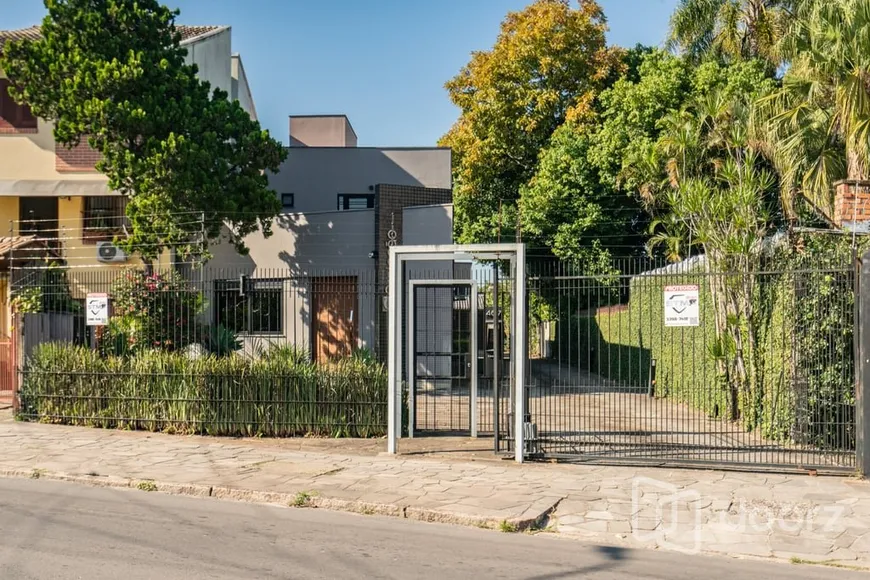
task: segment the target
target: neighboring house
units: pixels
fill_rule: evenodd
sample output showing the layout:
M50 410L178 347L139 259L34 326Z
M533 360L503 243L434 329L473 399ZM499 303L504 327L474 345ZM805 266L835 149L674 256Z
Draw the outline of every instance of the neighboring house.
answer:
M255 233L244 240L250 254L241 257L227 242L213 247L208 270L214 294L212 302L214 320L244 335L248 344L274 340L310 347L317 360L347 355L355 348L369 348L383 353L386 343L386 310L383 303L389 243L448 244L452 242L451 152L449 148L424 148L358 147L356 134L345 115L290 117L288 157L278 173L270 176L270 185L282 199L283 212L274 222L272 238ZM240 310L248 310L248 315L230 316Z
M123 197L108 190L105 177L94 169L98 154L84 142L71 150L55 143L52 123L34 117L26 106L16 104L8 94L8 82L0 71L0 235L13 236L32 234L56 240L52 243L69 265L78 268L86 267L124 266L125 260L106 262L98 257L98 245L110 241L121 226L126 203ZM181 43L188 51L186 61L198 65L200 78L238 98L243 107L255 118L256 114L240 57L231 52L231 29L227 26L178 26L182 39ZM0 31L0 53L6 41L40 37L39 27L33 27L21 30Z
M56 144L53 135L53 123L34 117L27 106L16 104L8 94L9 83L0 69L0 238L0 252L12 252L33 235L66 262L70 269L74 296L81 299L88 288L107 285L110 275L106 272L137 262L124 256L109 243L120 230L125 212L126 198L108 190L105 177L94 169L99 155L84 142L71 150ZM224 90L235 99L256 119L256 113L240 56L231 51L231 28L227 26L180 26L181 44L188 51L186 62L197 64L199 77ZM0 31L0 53L8 40L39 39L40 28L36 26L20 30ZM8 303L0 306L4 313L0 321L7 321ZM0 337L8 332L8 324L3 322ZM169 253L161 258L161 265L168 265ZM2 299L8 301L8 291L1 291ZM9 262L0 255L0 267ZM6 265L0 277L9 276Z

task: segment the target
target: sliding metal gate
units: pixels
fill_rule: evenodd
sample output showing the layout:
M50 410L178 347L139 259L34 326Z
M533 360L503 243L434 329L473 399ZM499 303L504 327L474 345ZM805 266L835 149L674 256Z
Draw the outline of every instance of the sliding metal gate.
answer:
M547 357L529 359L528 410L537 429L536 448L546 455L584 461L644 463L679 463L781 469L853 470L855 463L856 427L855 423L854 328L855 271L851 266L802 270L710 273L699 261L659 267L646 261L629 274L598 276L578 275L560 263L530 269L530 304L538 304L555 328ZM752 295L755 360L749 360L750 344L732 344L722 325L741 323L737 315L721 319L717 326L713 292L735 287ZM740 383L728 375L755 373Z

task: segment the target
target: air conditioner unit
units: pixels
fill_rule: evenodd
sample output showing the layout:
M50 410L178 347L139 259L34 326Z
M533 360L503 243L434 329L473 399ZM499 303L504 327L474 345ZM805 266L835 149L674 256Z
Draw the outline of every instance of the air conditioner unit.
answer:
M108 263L117 262L125 262L127 258L126 254L119 248L110 242L97 242L97 261Z

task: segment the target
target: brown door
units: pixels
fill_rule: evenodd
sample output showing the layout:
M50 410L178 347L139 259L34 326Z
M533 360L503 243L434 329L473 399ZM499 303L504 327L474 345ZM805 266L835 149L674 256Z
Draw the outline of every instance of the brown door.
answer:
M358 307L357 278L354 276L346 277L318 277L312 279L312 342L314 359L319 362L350 356L357 344Z

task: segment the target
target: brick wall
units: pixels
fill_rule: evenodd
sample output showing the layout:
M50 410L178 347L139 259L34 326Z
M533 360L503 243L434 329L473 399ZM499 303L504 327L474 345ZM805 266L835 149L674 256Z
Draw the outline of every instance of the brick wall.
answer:
M862 181L846 180L837 182L835 186L834 217L835 223L840 226L847 224L870 222L870 181Z
M0 116L0 134L36 134L39 130L36 128L19 128L14 126L8 121Z
M58 144L55 145L56 160L56 171L63 173L72 172L91 172L95 171L95 165L100 157L99 153L91 148L83 137L81 142L76 146L70 149Z

